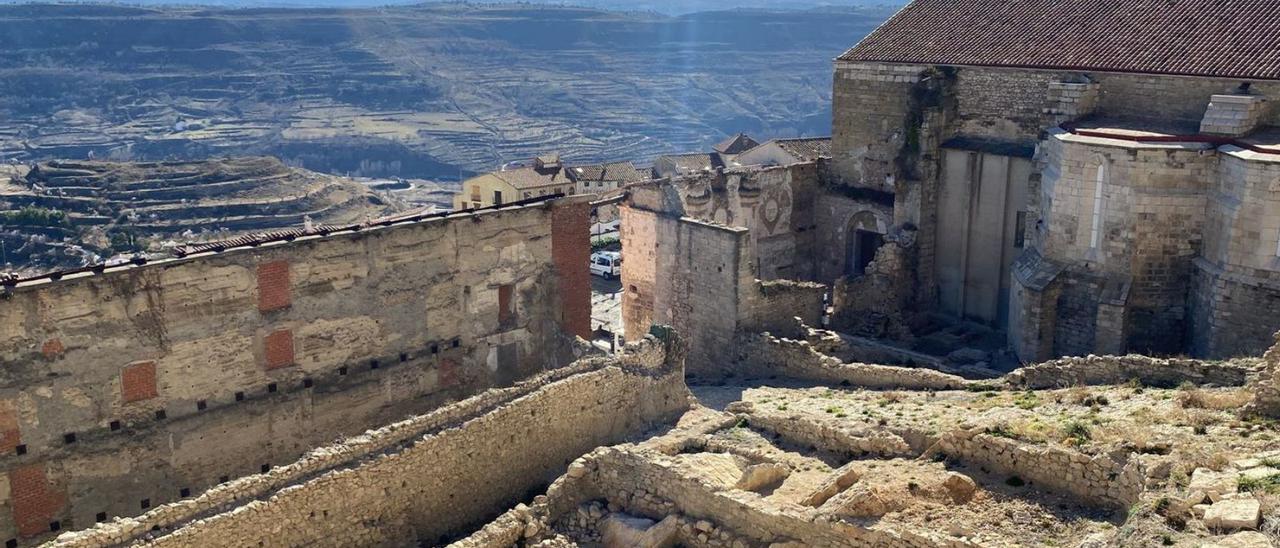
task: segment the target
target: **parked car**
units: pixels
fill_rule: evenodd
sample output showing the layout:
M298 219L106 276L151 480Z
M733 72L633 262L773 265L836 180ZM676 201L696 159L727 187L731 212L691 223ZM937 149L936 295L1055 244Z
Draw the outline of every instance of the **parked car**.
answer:
M590 271L592 275L597 275L607 279L612 279L620 276L621 272L622 258L620 253L615 251L603 251L592 254L590 261Z

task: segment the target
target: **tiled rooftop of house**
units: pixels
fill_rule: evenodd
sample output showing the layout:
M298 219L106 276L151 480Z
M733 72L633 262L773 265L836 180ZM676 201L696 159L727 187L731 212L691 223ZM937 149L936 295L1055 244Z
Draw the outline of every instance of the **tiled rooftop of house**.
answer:
M1280 79L1280 17L1274 16L1280 7L1275 0L1032 0L915 0L841 57L842 61L1010 67L1167 74L1254 79Z
M828 137L822 138L808 138L778 139L774 141L778 146L788 153L803 161L812 161L822 157L830 157L832 140Z

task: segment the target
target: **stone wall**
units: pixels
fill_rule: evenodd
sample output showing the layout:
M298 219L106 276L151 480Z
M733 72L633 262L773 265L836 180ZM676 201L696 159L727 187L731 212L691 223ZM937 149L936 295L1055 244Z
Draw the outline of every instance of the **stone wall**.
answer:
M937 532L916 531L871 524L862 525L841 520L820 519L818 508L790 505L784 510L767 511L770 505L759 493L737 490L722 490L680 473L672 457L615 448L602 448L588 455L582 482L591 485L583 491L596 493L610 504L631 514L659 520L671 515L699 520L701 530L695 530L687 546L728 546L721 539L738 539L746 546L808 546L906 548L961 547L969 544Z
M824 305L827 287L821 284L786 280L774 280L762 282L757 280L752 292L755 296L749 318L747 318L741 328L753 332L770 332L775 334L799 337L804 335L796 329L798 317L802 325L821 325L824 312Z
M623 221L621 238L626 254L621 276L624 291L622 312L625 333L645 333L652 324L671 325L681 332L690 334L690 353L687 366L691 376L703 375L724 367L721 352L732 340L742 322L750 318L753 310L749 295L755 289L747 229L726 227L647 208L643 191L633 191L632 200L620 206Z
M1029 243L1048 236L1043 253L1053 258L1088 264L1095 271L1053 287L1038 287L1053 294L1030 296L1015 283L1010 290L1010 330L1035 328L1038 332L1011 334L1012 339L1035 344L1039 356L1121 350L1170 353L1192 350L1198 355L1225 356L1260 352L1279 323L1255 316L1275 307L1277 266L1193 264L1204 230L1213 231L1213 208L1206 228L1205 196L1217 196L1228 220L1218 224L1236 232L1224 240L1237 249L1263 249L1272 236L1273 215L1236 214L1237 205L1270 207L1271 198L1247 199L1234 189L1206 189L1219 164L1209 145L1123 145L1116 142L1069 157L1046 167L1042 194L1030 188L1026 228ZM1030 147L1041 140L1042 131L1091 116L1137 127L1188 134L1197 133L1212 96L1239 92L1240 80L975 67L836 62L834 84L833 156L828 181L861 204L893 204L887 227L918 229L913 268L917 309L936 309L935 256L937 223L938 143L958 138L998 146ZM1093 178L1080 154L1102 157L1117 185L1108 189L1101 245L1091 246ZM846 274L835 267L844 264L845 247L820 240L815 249L822 250L816 280L831 282ZM1251 97L1280 95L1280 83L1252 82ZM1280 124L1280 109L1254 109L1259 126ZM1055 312L1060 318L1026 318L1021 315L1032 309L1037 313ZM1050 138L1044 142L1047 157L1063 146ZM1227 334L1235 327L1246 334L1238 344ZM821 221L834 233L840 222ZM1033 173L1029 186L1040 185L1040 177ZM1198 340L1187 345L1188 331Z
M578 333L577 315L587 313L589 284L581 283L573 247L587 248L587 203L562 201L402 222L330 234L309 234L140 266L130 265L22 283L7 289L0 305L0 438L10 487L0 499L0 538L35 538L53 531L85 527L113 516L130 516L299 456L305 449L494 385L504 385L567 361L565 332Z
M1280 419L1280 332L1275 335L1276 344L1263 356L1264 368L1257 382L1253 387L1254 391L1254 399L1246 410L1246 415L1254 415L1265 416Z
M1034 445L986 433L979 429L960 429L945 433L931 451L995 472L1015 475L1030 484L1069 494L1088 503L1097 504L1114 509L1127 509L1137 502L1143 491L1146 472L1136 457L1119 463L1109 455L1089 455L1059 447Z
M1280 315L1275 314L1280 304L1280 182L1280 156L1262 154L1229 146L1221 148L1217 177L1210 188L1202 254L1193 266L1194 278L1191 303L1194 320L1190 349L1197 355L1224 357L1261 354L1271 345L1271 335L1280 329Z
M782 279L813 280L815 266L812 248L820 225L814 215L815 198L819 193L819 162L798 163L780 167L737 169L692 175L654 183L667 186L679 197L681 215L724 226L749 229L749 251L757 259L753 276L763 280Z
M960 389L975 383L960 377L928 369L888 366L857 363L843 363L840 359L820 352L809 341L780 338L767 334L753 334L745 333L739 336L734 348L734 372L740 376L751 378L781 377L841 385L878 389L932 390Z
M1204 143L1138 143L1075 135L1055 129L1042 144L1044 167L1041 202L1046 231L1040 252L1051 258L1081 267L1063 295L1076 297L1058 309L1060 338L1071 338L1067 324L1084 320L1093 323L1109 277L1118 277L1130 286L1122 304L1129 319L1128 339L1123 348L1146 353L1177 353L1184 349L1187 329L1185 300L1191 285L1193 259L1200 250L1205 224L1206 187L1216 171L1216 159L1211 146ZM1092 335L1084 334L1085 341L1065 342L1057 350L1058 355L1087 353L1098 350Z
M907 312L913 309L916 295L913 289L914 256L909 249L909 233L891 235L890 240L878 250L875 259L861 276L843 278L836 282L832 292L832 328L844 332L879 338L902 340L909 338L911 334L907 324Z
M1122 384L1136 380L1145 385L1170 388L1186 383L1221 386L1243 386L1256 368L1256 360L1243 360L1228 362L1218 362L1181 358L1162 359L1139 355L1115 356L1090 356L1084 357L1067 357L1020 368L1005 377L1010 384L1029 389L1043 389L1062 388L1080 385L1109 385Z
M225 546L278 545L346 546L436 544L480 526L563 473L568 462L598 446L610 444L674 418L688 408L688 393L682 380L683 345L668 331L665 342L653 336L628 346L619 358L591 358L504 389L494 389L459 403L309 453L298 462L216 488L195 499L158 508L136 519L127 519L59 537L54 546L97 547L126 544L147 535L151 546ZM486 528L501 537L500 528Z

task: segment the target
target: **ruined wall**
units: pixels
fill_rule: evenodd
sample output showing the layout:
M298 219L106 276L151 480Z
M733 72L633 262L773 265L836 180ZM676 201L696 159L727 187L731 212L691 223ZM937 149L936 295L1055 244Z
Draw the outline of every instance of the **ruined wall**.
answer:
M1221 386L1243 386L1254 368L1254 361L1228 362L1216 362L1182 358L1156 358L1139 355L1113 356L1091 356L1061 358L1021 368L1009 374L1005 379L1012 385L1029 389L1045 389L1062 388L1081 385L1113 385L1122 384L1136 380L1144 385L1171 388L1186 383Z
M726 367L721 353L732 341L742 322L749 319L754 309L750 297L755 289L754 270L748 248L748 231L743 228L731 228L677 216L665 211L647 209L644 193L636 191L630 203L622 204L622 246L627 250L621 277L624 290L622 314L626 333L645 333L652 324L670 325L682 333L689 333L690 347L687 368L691 376L706 375Z
M797 329L797 325L821 325L827 287L821 284L786 280L775 280L762 282L757 280L751 292L754 296L748 318L743 322L742 329L754 332L767 332L787 336L804 336Z
M698 520L701 528L688 546L717 546L720 539L740 539L744 546L808 546L906 548L954 547L961 544L941 533L885 527L874 524L862 525L843 520L821 519L817 508L792 505L785 511L765 511L769 504L760 493L737 490L717 490L695 478L679 473L674 459L669 456L606 448L590 453L585 479L602 498L631 514L659 520L673 514ZM707 543L710 534L717 534L716 541Z
M902 340L911 336L904 312L910 310L914 303L914 294L911 274L915 266L909 246L904 244L905 235L895 235L878 252L864 275L838 280L832 291L832 307L831 327L840 331L864 336Z
M620 358L592 358L505 389L493 390L431 413L391 425L341 443L312 451L302 460L266 474L243 478L188 502L161 507L137 519L130 519L59 537L56 546L97 547L123 544L150 533L150 546L230 546L273 545L348 546L434 544L482 524L533 493L564 472L567 463L597 446L611 444L674 418L688 408L688 393L683 382L681 344L668 332L666 342L652 336L629 347Z
M945 390L962 388L973 383L960 377L927 369L855 363L847 363L818 351L809 341L780 338L765 334L744 334L739 336L734 347L734 368L739 375L758 378L774 376L850 386L884 389Z
M564 248L586 243L588 204L567 200L295 239L195 255L188 258L18 284L0 305L0 412L9 488L0 502L0 535L25 538L89 525L112 516L127 516L200 492L212 485L294 459L307 448L493 385L506 384L562 362L565 329L576 331L574 317L589 288L566 270Z
M1090 455L1057 447L1030 444L985 433L981 429L961 430L946 432L932 450L967 463L998 472L1014 475L1032 484L1067 493L1079 499L1114 509L1127 509L1137 502L1143 491L1146 472L1136 458L1117 463L1110 455Z
M757 169L741 169L692 175L671 180L668 184L675 190L681 202L683 215L724 226L745 228L749 230L749 250L756 260L754 276L763 280L781 279L810 280L814 277L814 263L813 248L820 226L814 216L815 198L819 192L819 162L806 162L786 166Z
M1270 348L1263 358L1263 370L1260 375L1257 383L1253 386L1254 392L1254 399L1245 411L1245 415L1256 415L1276 418L1280 418L1280 333L1277 333L1274 339L1277 343Z

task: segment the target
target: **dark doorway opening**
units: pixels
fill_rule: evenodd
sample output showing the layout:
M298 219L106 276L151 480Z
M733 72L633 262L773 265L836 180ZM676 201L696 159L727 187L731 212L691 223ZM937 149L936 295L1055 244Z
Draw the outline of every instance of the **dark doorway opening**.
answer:
M875 258L876 253L884 244L884 235L876 232L856 229L849 246L846 264L846 273L852 275L861 275L865 273L867 267Z

